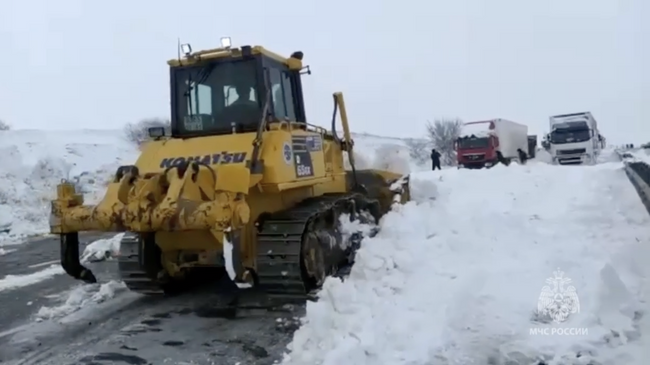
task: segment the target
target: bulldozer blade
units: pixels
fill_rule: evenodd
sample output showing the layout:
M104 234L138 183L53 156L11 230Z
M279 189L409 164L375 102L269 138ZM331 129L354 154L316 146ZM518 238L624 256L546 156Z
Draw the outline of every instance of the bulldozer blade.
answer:
M405 203L410 199L409 184L409 176L382 170L367 169L369 170L356 170L353 174L352 170L347 172L346 179L350 190L363 190L359 191L365 194L369 197L378 200L381 207L382 213L388 212L397 197L400 203Z
M60 235L60 243L61 265L65 272L70 276L78 280L81 280L87 283L96 283L97 280L92 271L80 264L79 257L79 233L77 232Z

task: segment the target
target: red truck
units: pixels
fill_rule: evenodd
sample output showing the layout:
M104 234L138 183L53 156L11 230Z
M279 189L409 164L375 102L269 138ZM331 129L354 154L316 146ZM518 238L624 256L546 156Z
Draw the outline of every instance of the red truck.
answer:
M460 136L456 141L455 146L457 157L458 167L473 168L491 167L500 161L508 162L513 159L519 159L522 153L528 157L528 129L526 125L517 123L503 119L494 119L492 120L471 122L463 124Z

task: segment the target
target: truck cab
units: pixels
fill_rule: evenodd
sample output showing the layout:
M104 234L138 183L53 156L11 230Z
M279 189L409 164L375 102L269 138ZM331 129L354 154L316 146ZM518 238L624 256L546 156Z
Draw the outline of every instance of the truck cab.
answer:
M497 151L499 144L498 138L494 135L471 135L462 136L456 141L457 161L459 166L467 168L475 168L490 167L498 162Z
M527 133L527 126L504 119L499 118L485 121L470 122L462 125L460 136L455 143L458 167L473 168L491 167L500 162L507 164L512 160L521 158L520 154L528 155L529 143Z
M589 112L553 116L550 120L550 132L549 137L550 151L554 164L566 165L573 164L594 164L602 148L602 144L603 140L598 131L596 122Z

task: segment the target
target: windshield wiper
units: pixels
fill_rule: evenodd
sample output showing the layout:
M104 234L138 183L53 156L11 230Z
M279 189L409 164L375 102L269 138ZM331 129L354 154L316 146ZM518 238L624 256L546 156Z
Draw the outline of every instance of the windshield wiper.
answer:
M197 85L201 84L210 76L216 65L212 64L204 67L199 70L197 74L198 80L195 82L192 81L192 75L191 70L187 80L187 86L186 90L184 94L188 101L188 112L189 116L193 116L193 110L192 112L193 107L192 98L192 92L195 88L193 84Z
M188 105L188 114L191 118L193 115L192 109L193 109L191 93L193 89L192 82L192 78L191 73L188 77L187 82L187 87L185 92L184 95L186 97Z

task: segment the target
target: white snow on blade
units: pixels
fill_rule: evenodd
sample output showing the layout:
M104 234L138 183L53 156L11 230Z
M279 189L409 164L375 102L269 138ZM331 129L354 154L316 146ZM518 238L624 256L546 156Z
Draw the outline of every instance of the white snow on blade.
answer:
M352 133L352 137L354 141L354 149L355 167L358 169L377 169L389 171L400 174L407 174L412 171L421 171L430 168L430 166L421 166L411 159L409 152L409 147L404 139L387 137L382 137L369 134L359 133ZM346 152L344 152L344 162L346 170L351 170ZM430 149L424 152L428 156Z
M642 310L650 295L650 244L650 219L619 162L594 166L500 165L488 170L453 169L411 174L411 188L414 200L383 217L378 235L363 240L350 276L343 281L333 278L326 280L317 303L308 303L302 327L296 332L283 363L295 365L484 364L535 364L541 357L550 365L586 363L644 365L650 345L650 318ZM561 323L551 322L537 311L543 288L558 268L570 278L579 298L580 310ZM534 334L530 331L562 331L574 330L574 335Z
M75 288L69 293L65 302L57 306L49 307L45 306L41 307L35 315L36 321L49 320L64 317L90 305L101 303L114 298L121 292L126 290L126 286L123 282L113 280L103 284L85 284Z
M104 261L118 256L120 251L120 242L125 233L120 233L109 239L99 239L87 245L82 254L80 259L81 263Z
M56 196L56 185L63 179L67 179L75 183L89 204L99 201L109 180L113 175L118 166L133 162L139 156L137 147L127 142L122 131L99 131L89 130L67 131L14 130L0 132L0 154L5 157L0 165L0 180L5 181L0 187L0 233L5 225L10 224L11 232L0 234L0 245L20 243L25 236L45 233L49 231L48 220L50 209L50 201Z
M352 220L350 214L344 213L339 216L340 228L344 238L349 238L351 235L359 233L365 236L369 235L372 231L375 225L371 224L363 223L358 220ZM369 218L372 218L372 216L368 214Z
M0 292L26 286L32 285L46 280L54 276L64 274L63 268L58 264L56 265L52 265L45 269L30 274L20 275L8 275L1 279L0 280Z

